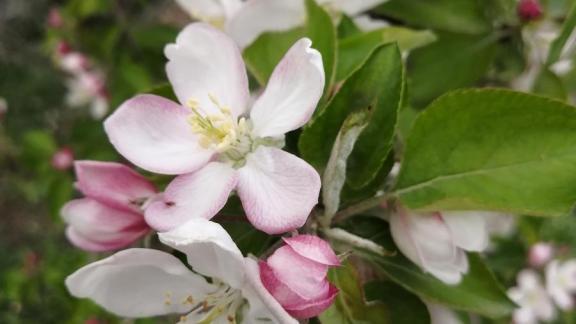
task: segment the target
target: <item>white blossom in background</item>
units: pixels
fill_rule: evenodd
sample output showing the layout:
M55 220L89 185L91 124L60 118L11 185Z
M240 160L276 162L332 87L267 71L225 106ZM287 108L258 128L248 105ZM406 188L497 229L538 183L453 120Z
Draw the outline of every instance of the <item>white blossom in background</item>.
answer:
M66 279L66 286L73 296L81 298L89 298L102 307L119 316L130 318L139 318L171 314L181 314L179 323L236 323L238 314L242 319L242 323L251 324L265 323L295 324L299 322L291 317L265 288L261 281L257 261L251 258L245 258L226 231L219 224L200 218L196 218L172 231L159 234L160 241L169 246L185 254L193 271L189 270L179 259L165 252L149 249L128 249L81 268ZM205 277L212 278L210 283Z
M466 251L482 251L487 247L489 239L483 212L463 212L457 211L445 212L419 213L400 209L390 217L391 234L397 246L406 257L419 266L426 272L449 284L458 284L461 280L463 275L468 272L469 266Z
M492 236L499 237L508 237L513 234L516 230L517 226L517 219L515 215L507 214L503 213L489 212L484 212L483 214L484 220L485 218L488 233Z
M237 43L242 48L247 47L261 35L266 32L285 31L304 25L306 20L305 0L251 0L247 1L233 0L176 0L178 4L194 18L209 23L226 31ZM385 22L373 19L366 15L360 14L383 3L388 0L315 0L318 4L324 7L336 20L343 13L351 17L360 28L367 31L388 26Z
M424 301L429 313L430 317L430 324L464 324L458 317L456 313L452 310L442 305L428 301Z
M576 293L576 260L570 260L562 262L558 260L554 260L546 267L546 289L558 307L564 310L570 310L574 308L574 293Z
M517 286L508 290L508 297L520 306L514 311L513 318L515 324L535 324L541 321L552 321L556 316L556 310L550 297L541 282L538 274L534 270L525 269L520 272L517 278Z
M249 221L257 228L269 234L278 234L301 227L318 201L320 178L316 170L305 161L281 149L284 144L284 134L303 126L310 118L323 92L325 77L320 53L311 47L311 41L305 37L294 44L275 68L265 89L259 98L251 105L246 70L238 46L225 34L206 23L192 23L178 35L175 44L170 44L164 49L168 60L166 71L180 104L155 95L140 95L126 101L104 123L107 135L119 153L136 165L151 172L178 176L168 185L161 197L150 204L145 213L147 221L152 227L160 231L170 230L194 217L212 218L224 206L233 189L238 194Z

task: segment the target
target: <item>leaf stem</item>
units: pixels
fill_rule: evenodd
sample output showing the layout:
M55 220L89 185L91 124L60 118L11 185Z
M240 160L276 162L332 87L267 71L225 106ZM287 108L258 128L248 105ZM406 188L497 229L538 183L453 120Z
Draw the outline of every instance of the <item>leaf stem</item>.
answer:
M356 204L354 204L336 213L332 220L333 223L339 222L344 220L351 216L373 208L379 206L383 202L390 197L385 194L383 195L378 195L374 197L364 200Z

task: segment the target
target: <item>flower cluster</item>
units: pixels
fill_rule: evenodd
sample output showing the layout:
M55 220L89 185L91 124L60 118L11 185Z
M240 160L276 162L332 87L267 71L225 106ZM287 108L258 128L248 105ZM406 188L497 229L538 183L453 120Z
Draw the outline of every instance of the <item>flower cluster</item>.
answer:
M576 293L576 260L572 259L565 260L557 259L553 259L555 251L554 247L548 243L541 242L532 246L529 252L528 262L533 268L524 269L518 274L517 281L517 286L508 290L508 296L520 306L514 313L514 322L518 324L525 324L536 323L539 321L552 321L557 317L558 313L555 305L564 312L575 308L574 297ZM544 267L544 285L537 269Z
M275 69L266 88L253 103L249 102L248 78L239 49L229 37L207 24L197 23L188 26L177 36L176 43L166 46L167 73L180 104L155 95L140 95L125 102L103 124L112 145L129 161L150 172L176 176L163 192L158 192L148 180L126 165L114 162L76 161L77 189L86 197L68 202L60 212L68 226L66 233L72 244L89 251L109 251L127 247L151 231L156 230L162 243L185 254L193 272L170 254L152 249L130 248L82 268L68 278L66 284L73 296L91 299L109 311L121 316L135 318L177 313L182 323L235 322L238 315L244 323L298 323L294 318L314 317L331 305L338 291L326 280L328 268L341 264L329 244L316 236L304 235L285 238L287 245L276 250L268 260L259 264L254 257L244 257L227 232L217 223L209 221L221 210L233 191L239 196L248 219L256 228L269 234L279 234L294 230L304 225L319 196L320 176L307 162L281 149L284 144L284 134L303 126L311 116L324 90L324 71L321 57L306 37L296 42ZM305 272L306 280L302 281L300 274Z

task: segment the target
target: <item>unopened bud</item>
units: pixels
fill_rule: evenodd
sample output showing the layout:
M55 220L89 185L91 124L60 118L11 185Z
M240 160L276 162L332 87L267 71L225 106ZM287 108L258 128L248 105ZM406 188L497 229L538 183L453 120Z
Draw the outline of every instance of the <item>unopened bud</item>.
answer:
M518 5L517 10L518 15L522 20L527 22L536 20L540 18L543 14L542 7L538 0L520 0Z

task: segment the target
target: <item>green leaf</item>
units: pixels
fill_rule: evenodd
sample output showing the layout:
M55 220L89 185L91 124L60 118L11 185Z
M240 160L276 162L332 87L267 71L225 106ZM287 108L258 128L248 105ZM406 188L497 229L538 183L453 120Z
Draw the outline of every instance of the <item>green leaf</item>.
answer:
M399 286L389 281L375 281L367 283L364 287L366 298L370 301L379 301L383 303L388 311L389 315L389 322L396 324L430 324L430 317L426 306L418 297Z
M548 65L554 64L556 62L561 59L561 57L565 56L569 53L565 53L567 49L566 46L568 41L573 35L576 31L576 3L574 3L562 27L560 34L554 41L551 45L548 55L547 62Z
M484 35L476 36L442 33L438 33L439 40L427 47L414 50L409 57L407 65L411 96L413 104L417 106L423 106L447 91L470 86L474 84L485 75L494 58L497 38L492 35Z
M399 60L400 53L395 45L383 45L375 50L362 67L358 70L345 82L340 90L332 99L325 108L302 132L299 142L299 148L303 157L319 170L323 170L329 158L333 143L343 122L350 113L358 111L370 111L370 117L369 124L364 132L370 129L370 134L374 134L374 129L378 127L377 138L368 138L363 134L356 145L357 145L352 154L354 162L361 157L367 157L371 169L353 172L362 177L355 181L362 182L373 178L383 163L390 146L395 124L398 100L401 89L402 66ZM365 152L367 147L377 147L379 152ZM371 143L376 139L381 143Z
M536 96L504 90L477 90L456 91L440 98L419 115L408 138L403 164L396 186L395 193L408 208L426 210L496 210L510 213L543 216L556 216L568 214L576 200L576 128L576 109L561 102Z
M341 40L338 45L338 63L336 76L336 80L344 80L353 72L366 61L367 58L374 49L383 44L388 43L397 42L400 49L403 52L427 45L437 39L431 31L418 31L402 27L388 27L383 29L375 30L370 32L352 35Z
M562 100L565 100L567 97L567 93L563 81L553 72L548 69L543 69L537 79L534 85L533 91L535 94L539 94Z
M269 32L263 34L247 48L244 50L243 55L247 68L261 86L266 85L269 78L277 64L292 45L300 38L304 35L304 28L299 28L284 32Z
M496 280L493 274L485 265L480 257L475 254L468 254L469 270L459 285L448 285L429 274L425 273L404 257L400 255L392 257L373 257L372 260L380 271L384 273L387 277L412 292L425 299L457 309L480 314L492 318L500 318L511 314L515 306L507 297L501 286Z
M337 27L337 34L340 39L362 33L362 31L354 22L350 17L344 14L343 14Z
M328 13L323 8L317 4L315 0L306 0L307 16L308 14L307 30L306 34L312 41L312 47L316 49L321 53L324 67L326 83L324 91L324 97L330 94L332 88L332 84L334 80L334 74L337 58L337 53L336 49L337 39L336 29L332 19Z
M357 272L350 263L347 263L338 268L331 269L328 276L330 281L340 290L332 306L319 316L321 323L332 324L364 324L375 323L382 324L389 323L388 318L387 310L384 305L378 302L367 303L365 299L363 290Z
M469 34L479 34L487 32L492 29L491 22L485 17L484 10L484 2L475 0L391 0L378 7L375 11L420 27L436 29L441 30Z

